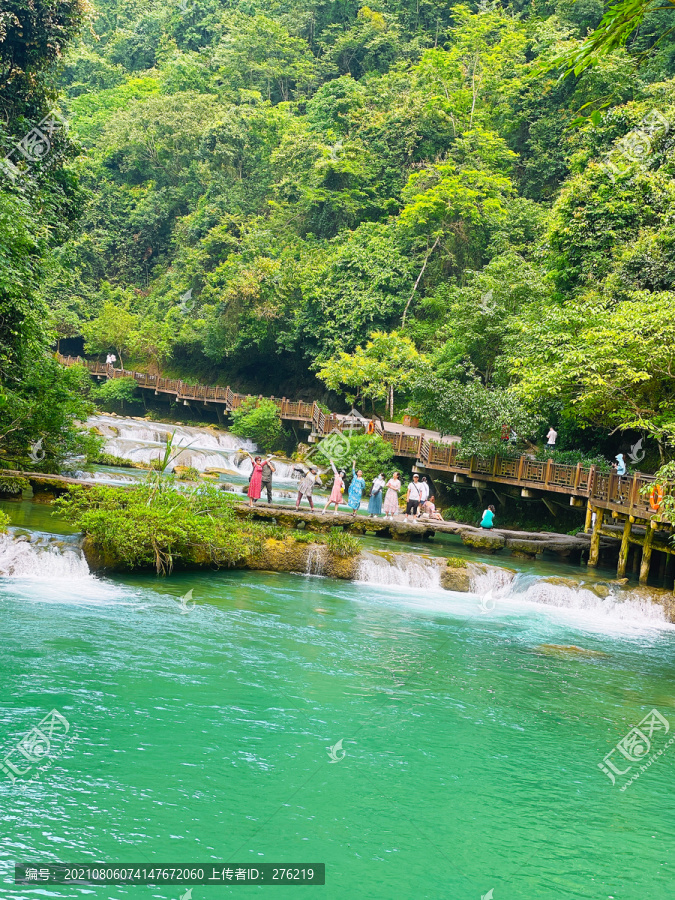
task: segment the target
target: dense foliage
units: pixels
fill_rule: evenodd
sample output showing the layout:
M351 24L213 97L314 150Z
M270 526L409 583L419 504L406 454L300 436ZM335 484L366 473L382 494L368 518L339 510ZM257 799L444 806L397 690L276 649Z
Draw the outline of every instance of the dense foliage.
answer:
M66 371L46 355L53 336L49 296L60 280L60 265L55 255L71 233L83 196L72 173L65 171L63 163L75 154L75 148L57 122L51 135L48 126L42 126L50 149L41 137L24 145L30 164L15 144L33 134L33 127L49 114L55 95L49 74L90 9L84 0L7 0L0 13L0 464L11 467L33 465L36 461L47 466L60 462L70 453L84 449L74 423L92 408L82 397L82 371Z
M283 436L283 431L279 409L273 401L265 399L259 401L253 398L244 401L238 408L233 411L233 423L231 430L235 435L252 440L265 452L270 452L279 449Z
M39 120L57 86L72 129L18 186L4 180L0 193L1 374L0 425L9 434L20 410L16 377L41 356L51 336L82 340L89 353L115 352L126 365L233 385L262 394L354 399L383 414L419 413L424 427L461 434L466 451L494 449L506 423L523 440L540 440L551 423L560 431L559 446L612 454L645 436L652 456L669 457L675 442L675 381L671 358L675 317L672 161L675 114L673 37L665 36L668 14L645 3L640 32L563 80L551 66L556 60L582 58L588 32L603 19L602 4L546 0L514 7L401 0L365 5L359 0L264 0L255 6L241 0L146 0L95 0L92 12L84 3L12 0L10 17L0 12L0 103L6 112L3 139L6 148ZM43 16L59 37L31 44L29 32ZM64 46L87 15L92 21L64 54ZM27 419L35 437L49 426ZM11 15L25 17L24 31L12 26ZM74 138L83 148L73 164ZM21 68L6 75L10 58Z
M83 531L103 560L114 567L131 569L154 567L159 574L169 572L177 564L194 564L221 567L232 566L260 547L265 535L264 529L240 525L234 518L231 498L211 485L202 484L197 489L177 491L167 486L161 487L157 482L135 486L131 489L111 487L73 488L68 495L55 501L56 508Z

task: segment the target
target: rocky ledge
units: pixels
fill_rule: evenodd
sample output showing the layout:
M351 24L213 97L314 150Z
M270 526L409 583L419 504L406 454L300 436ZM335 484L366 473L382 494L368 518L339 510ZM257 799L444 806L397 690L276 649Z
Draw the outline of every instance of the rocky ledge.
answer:
M305 507L298 510L258 503L252 508L242 504L235 508L236 516L271 522L291 528L310 526L312 531L325 532L336 526L354 534L379 536L401 541L422 540L432 539L436 534L458 534L465 545L489 553L506 550L516 557L533 559L545 552L550 552L564 559L589 551L590 536L585 534L571 535L543 532L526 532L496 529L487 530L456 522L445 522L426 520L408 522L341 513L313 511ZM601 547L616 546L618 542L607 536L601 542Z

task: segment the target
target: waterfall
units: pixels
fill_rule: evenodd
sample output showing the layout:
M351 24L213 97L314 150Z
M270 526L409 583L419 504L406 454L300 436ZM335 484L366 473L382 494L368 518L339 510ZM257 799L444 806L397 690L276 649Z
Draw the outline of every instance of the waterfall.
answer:
M15 536L12 532L8 534L0 534L0 576L18 578L42 578L52 580L78 580L89 576L89 567L79 546L71 541L63 540L54 536L34 533L29 541L25 535Z
M576 582L571 579L554 577L543 578L520 574L514 579L505 599L511 599L545 605L561 609L590 613L617 621L631 622L643 624L647 621L655 624L666 623L667 619L664 608L660 603L651 601L652 592L648 589L637 588L625 589L618 585L587 582Z
M621 622L637 626L651 625L662 626L667 624L668 619L659 594L644 588L625 589L621 585L575 581L571 578L517 573L512 570L468 562L470 593L479 598L478 612L482 615L516 612L525 603L582 613L586 619L591 618L607 624ZM358 581L375 586L402 588L422 599L428 593L442 591L441 573L446 565L446 559L421 556L411 553L375 553L366 551L362 553L358 571ZM459 602L459 596L451 591L447 599L454 596L453 605ZM431 604L436 606L438 597Z
M418 590L441 590L440 576L441 568L446 564L444 559L434 559L409 553L393 553L379 554L366 551L361 556L358 572L358 581L381 586L408 588Z
M310 548L308 553L305 574L310 575L322 575L324 570L325 562L325 553L326 551L324 546L317 545Z
M227 474L249 478L252 468L251 462L242 451L254 452L257 446L250 440L239 438L229 432L196 426L170 425L139 419L102 415L94 415L87 420L87 426L96 428L105 438L104 452L145 465L162 458L169 438L173 435L174 458L171 465L190 466L202 472L209 470L220 470ZM289 482L296 480L298 476L290 462L275 461L276 471L274 481Z
M476 594L483 595L501 596L507 593L517 574L510 570L494 566L480 565L468 563L471 591Z

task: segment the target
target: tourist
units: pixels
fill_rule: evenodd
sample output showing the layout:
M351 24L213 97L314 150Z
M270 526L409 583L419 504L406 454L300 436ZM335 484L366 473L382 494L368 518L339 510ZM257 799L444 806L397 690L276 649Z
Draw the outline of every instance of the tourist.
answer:
M262 471L262 486L266 491L268 504L272 505L272 476L277 471L271 460L273 456L268 455L263 464Z
M348 504L351 509L354 516L356 515L361 503L361 499L366 486L366 483L361 470L356 471L355 468L356 459L354 458L352 468L352 480L350 484L348 495Z
M487 529L493 528L496 511L495 507L492 505L490 505L484 510L480 524L480 527Z
M416 516L418 508L422 498L422 486L419 481L419 475L414 472L412 480L408 486L406 494L406 508L404 520L406 523L410 514L413 518Z
M331 493L329 499L326 504L323 511L325 513L330 505L335 504L334 515L338 515L338 509L339 505L342 501L342 495L345 486L344 477L344 470L340 471L337 470L332 459L331 458L330 464L334 474L334 480Z
M253 465L248 491L249 502L249 506L253 507L255 501L260 498L262 485L262 473L263 467L260 455L253 458L249 452L247 454Z
M620 503L624 501L623 490L623 483L622 479L627 473L627 467L623 453L619 453L615 456L616 462L611 464L615 470L618 477L617 479L618 495Z
M614 465L616 472L619 477L627 475L627 468L623 453L619 453L615 456L616 462Z
M380 517L382 510L382 505L383 497L382 493L385 483L385 479L383 473L379 473L374 480L371 490L368 507L368 512L370 517Z
M397 514L399 510L398 495L401 488L400 473L396 470L386 484L387 490L382 508L385 515L385 519L392 518Z
M117 359L115 354L111 353L109 353L106 358L106 366L113 366Z
M430 492L430 487L427 480L427 476L422 476L420 483L420 487L422 491L421 503L423 503L429 498Z
M558 435L557 431L551 425L547 434L547 443L546 447L549 451L553 451L555 448L555 446Z
M312 492L315 484L321 485L321 480L316 467L313 466L307 471L296 467L296 471L300 471L304 476L298 487L298 492L295 509L298 510L303 496L307 499L311 509L314 510Z
M435 520L444 521L444 520L440 512L436 508L434 495L432 495L420 505L420 510L419 517L427 518L431 520Z

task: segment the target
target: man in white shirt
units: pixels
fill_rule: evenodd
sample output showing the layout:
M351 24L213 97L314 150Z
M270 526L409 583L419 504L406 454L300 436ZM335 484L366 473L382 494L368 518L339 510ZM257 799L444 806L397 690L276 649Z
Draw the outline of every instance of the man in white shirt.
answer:
M429 498L430 488L426 476L423 476L421 480L420 486L422 490L421 504L423 503Z
M550 426L547 436L547 449L551 450L555 449L555 445L558 434L552 426Z
M419 480L419 475L415 473L411 482L408 486L406 496L406 513L404 519L406 523L408 520L408 516L411 515L414 521L420 503L422 499L422 486Z

